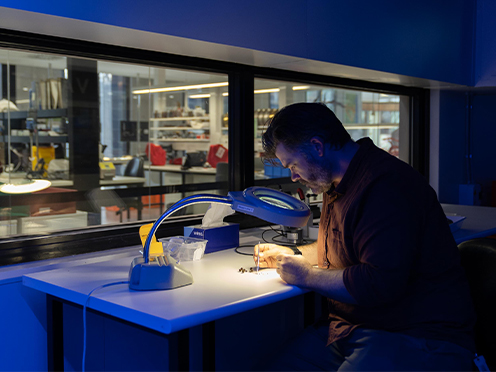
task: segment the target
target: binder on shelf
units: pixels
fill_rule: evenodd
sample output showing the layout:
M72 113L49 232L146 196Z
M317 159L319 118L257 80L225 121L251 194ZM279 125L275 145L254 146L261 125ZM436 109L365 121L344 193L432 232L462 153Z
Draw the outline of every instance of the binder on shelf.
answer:
M38 95L40 98L41 109L43 110L47 109L47 104L46 85L46 81L42 80L39 83L39 91Z
M60 96L59 88L59 84L57 79L49 79L50 91L50 100L51 108L54 109L60 108L59 98Z

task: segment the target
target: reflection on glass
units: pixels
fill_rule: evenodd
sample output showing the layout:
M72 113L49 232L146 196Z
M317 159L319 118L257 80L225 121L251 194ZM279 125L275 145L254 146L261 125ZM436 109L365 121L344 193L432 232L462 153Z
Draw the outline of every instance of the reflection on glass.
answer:
M190 194L182 191L167 194L153 189L162 186L178 186L217 182L219 163L228 163L227 75L76 58L30 52L0 49L0 67L2 75L9 78L2 84L0 118L0 162L3 169L0 184L10 180L36 179L51 180L52 186L42 192L57 199L57 194L79 191L85 194L85 202L65 199L63 203L53 202L12 205L8 208L0 208L0 237L12 235L42 233L102 224L113 224L130 221L156 219L167 206ZM198 205L184 210L183 213L203 213L208 206ZM137 190L137 196L120 197L118 191L123 188ZM221 181L228 179L227 168L223 164ZM143 187L151 194L143 197ZM1 193L0 198L12 198ZM10 201L4 199L4 205L10 205ZM213 194L222 190L209 190Z
M285 209L292 210L294 209L291 205L287 203L282 200L278 199L268 196L263 196L259 198L261 200L268 203L269 204L280 207Z
M321 102L326 104L342 122L354 140L369 136L377 146L408 162L408 98L402 96L354 90L339 89L331 87L262 79L256 79L254 96L255 106L255 157L259 158L262 152L261 137L269 121L280 108L293 103L302 102ZM256 178L276 178L290 176L287 172L259 167L255 169ZM255 159L255 164L261 163Z
M407 162L409 161L409 135L408 130L409 126L408 117L409 97L356 90L340 89L328 86L315 85L265 79L255 79L254 99L255 107L254 117L255 149L255 180L289 178L291 175L289 170L276 165L264 164L261 160L263 153L261 138L271 118L282 108L292 103L307 102L319 102L324 103L336 114L350 134L354 141L364 137L370 137L377 146ZM289 180L285 182L277 180L279 188L291 194L309 195L312 193L305 186L298 183L294 184ZM321 199L311 196L312 200Z

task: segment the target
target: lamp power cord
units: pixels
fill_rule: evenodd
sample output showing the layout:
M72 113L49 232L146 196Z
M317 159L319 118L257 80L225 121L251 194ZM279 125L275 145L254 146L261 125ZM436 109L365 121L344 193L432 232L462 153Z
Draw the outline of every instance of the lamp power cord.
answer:
M86 371L85 370L86 347L87 345L87 335L86 318L87 306L90 298L93 293L94 292L101 289L111 286L123 284L129 284L129 281L120 281L118 282L114 282L105 284L97 287L90 291L86 298L83 308L83 344L82 367L82 372Z

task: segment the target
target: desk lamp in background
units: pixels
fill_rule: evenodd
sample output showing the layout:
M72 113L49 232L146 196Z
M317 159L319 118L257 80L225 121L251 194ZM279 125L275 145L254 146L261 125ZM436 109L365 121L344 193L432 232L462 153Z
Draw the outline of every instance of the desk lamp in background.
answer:
M136 290L161 290L174 288L192 284L193 280L191 273L166 254L158 256L153 262L149 260L150 245L156 241L155 234L160 224L170 215L180 209L192 204L203 203L223 204L231 206L233 210L259 218L272 223L295 227L305 226L311 214L309 207L303 202L289 195L279 191L262 187L250 187L243 191L229 192L227 196L223 196L212 194L200 194L187 197L179 201L166 210L158 220L152 226L144 244L143 256L133 259L129 273L129 288Z
M11 175L12 169L9 169L8 174L8 182L4 183L0 182L0 192L8 194L24 194L43 190L51 186L51 182L47 180L33 179L24 178L18 179L11 179ZM27 129L30 129L30 133L35 130L37 134L36 123L36 110L34 107L32 91L30 92L29 99L30 99L28 116L26 120ZM8 88L7 122L8 124L7 132L8 138L8 167L10 167L11 161L11 120L10 116L11 110L10 91ZM10 86L10 73L7 73L7 86ZM38 140L38 136L36 136L36 140L37 150L39 147ZM39 153L37 153L37 161L39 158ZM29 138L32 139L31 133ZM5 173L8 169L4 169Z

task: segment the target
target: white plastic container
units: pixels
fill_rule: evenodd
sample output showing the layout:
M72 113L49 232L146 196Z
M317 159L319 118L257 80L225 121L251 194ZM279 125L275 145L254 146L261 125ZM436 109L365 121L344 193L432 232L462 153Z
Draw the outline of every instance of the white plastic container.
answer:
M198 261L203 257L205 250L206 245L208 240L201 239L189 237L179 236L168 238L162 241L164 253L168 254L179 262L184 261Z

